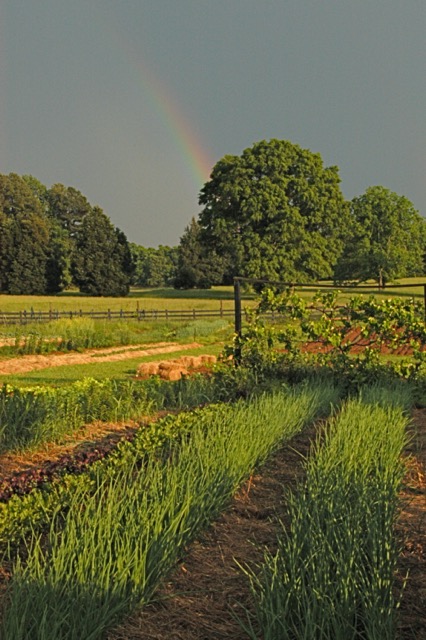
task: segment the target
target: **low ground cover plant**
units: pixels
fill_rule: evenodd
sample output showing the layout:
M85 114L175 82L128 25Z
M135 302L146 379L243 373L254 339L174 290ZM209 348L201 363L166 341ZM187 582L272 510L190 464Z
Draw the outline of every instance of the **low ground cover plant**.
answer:
M316 417L328 413L339 397L336 388L321 384L288 390L231 405L220 405L188 415L191 437L184 436L147 458L141 466L134 448L126 447L125 454L115 460L114 466L98 467L93 486L75 488L65 519L53 517L47 541L36 535L29 541L25 561L16 560L10 588L8 605L3 618L2 635L4 639L51 638L101 638L105 629L132 607L148 602L161 579L175 562L186 545L226 504L244 478L284 439L288 438Z
M368 638L393 639L395 635L396 604L393 595L393 584L398 553L394 530L398 509L398 495L404 472L401 454L407 439L407 408L413 400L406 386L400 387L363 389L359 398L349 400L339 415L332 420L316 444L306 466L306 480L292 493L287 496L291 526L282 526L276 553L265 550L265 560L261 567L245 569L250 581L256 608L256 617L241 621L249 637L254 639L260 636L266 640L299 640L313 638L320 640L346 640Z

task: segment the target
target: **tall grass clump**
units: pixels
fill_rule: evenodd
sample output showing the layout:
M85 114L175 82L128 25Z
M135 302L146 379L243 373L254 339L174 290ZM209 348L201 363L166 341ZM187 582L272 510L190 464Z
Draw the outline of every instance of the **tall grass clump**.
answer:
M142 465L129 455L116 465L114 473L98 474L95 493L82 487L76 493L64 521L53 519L47 539L35 537L29 541L25 559L16 561L1 629L4 640L97 639L133 606L147 604L162 579L181 555L189 541L219 513L248 474L261 463L279 442L290 437L317 416L327 414L331 404L338 402L338 392L332 386L306 386L293 390L287 390L232 405L217 405L196 413L196 421L189 434L147 459ZM193 414L188 414L188 421L194 420Z
M404 408L409 406L409 397L402 386L391 402L388 390L378 387L363 391L358 399L349 400L340 415L333 419L319 441L315 444L312 455L306 463L306 479L288 498L289 528L282 525L275 554L266 550L262 567L244 569L249 576L257 614L242 622L250 638L258 638L258 628L264 640L330 640L375 639L390 640L395 637L395 603L392 593L398 550L394 535L394 526L398 509L398 493L404 472L401 453L406 443L407 416Z
M110 321L103 321L90 318L75 318L73 319L63 319L29 328L24 331L20 328L16 330L14 348L17 353L24 354L42 353L55 350L66 351L107 347L118 345L127 345L141 341L141 324L136 322Z

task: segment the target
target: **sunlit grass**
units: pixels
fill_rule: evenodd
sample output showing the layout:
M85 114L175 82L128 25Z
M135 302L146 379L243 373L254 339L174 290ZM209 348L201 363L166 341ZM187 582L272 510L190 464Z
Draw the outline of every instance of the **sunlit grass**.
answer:
M233 287L214 287L209 290L194 289L190 290L160 289L132 289L128 297L94 297L82 295L77 292L66 292L53 296L44 296L14 295L0 294L0 320L2 312L39 311L71 311L76 312L81 310L85 312L115 310L135 311L144 309L149 310L155 309L160 310L166 309L173 310L211 309L216 310L233 308Z
M20 374L8 374L0 375L0 385L4 382L21 387L39 385L52 385L57 386L72 383L87 377L94 378L100 380L108 378L121 379L133 378L139 365L143 362L148 362L172 359L192 355L196 356L204 354L217 355L221 352L223 346L214 344L194 349L121 360L100 362L94 359L94 363L55 367L32 371Z

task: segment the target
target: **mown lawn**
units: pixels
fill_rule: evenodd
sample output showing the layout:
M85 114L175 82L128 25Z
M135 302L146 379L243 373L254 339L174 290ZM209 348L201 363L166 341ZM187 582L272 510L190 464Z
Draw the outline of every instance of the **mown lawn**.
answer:
M0 294L0 319L2 312L36 311L71 311L76 312L80 310L87 312L93 311L122 310L126 311L147 310L193 310L215 309L233 309L233 287L215 287L210 290L191 290L183 291L172 289L132 289L129 296L115 298L86 296L73 291L50 296L26 296Z
M23 296L0 294L0 323L2 312L60 311L86 312L97 311L112 311L167 310L232 310L234 306L234 295L232 286L221 286L206 290L199 289L187 290L176 290L172 288L144 289L132 289L127 297L110 298L106 297L93 297L71 291L51 296ZM378 291L377 283L371 282L365 284L372 286L368 288L353 287L345 290L343 297L355 295L375 295L381 298L386 298L397 295L404 297L423 297L424 293L423 283L426 281L425 277L401 279L391 285L384 291ZM310 297L317 292L322 284L332 284L331 280L318 283L296 290L304 297ZM254 302L254 294L242 291L243 306L252 306ZM397 287L403 284L418 285L412 288Z
M173 359L183 356L198 356L203 354L218 355L224 347L220 344L203 345L199 348L174 352L114 361L95 361L89 364L70 365L41 369L14 375L0 375L0 385L5 383L17 386L51 385L56 386L72 383L87 377L94 378L99 380L109 378L129 379L135 376L137 369L140 363Z

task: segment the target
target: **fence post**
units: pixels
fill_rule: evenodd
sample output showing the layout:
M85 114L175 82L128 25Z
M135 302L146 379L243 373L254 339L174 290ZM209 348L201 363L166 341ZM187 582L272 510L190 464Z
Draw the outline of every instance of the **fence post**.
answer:
M234 353L234 357L235 365L238 366L241 361L241 348L240 343L242 327L242 320L241 297L241 289L240 280L234 277L234 305L235 323L236 343L236 347Z
M424 320L426 324L426 284L423 285L424 291Z

